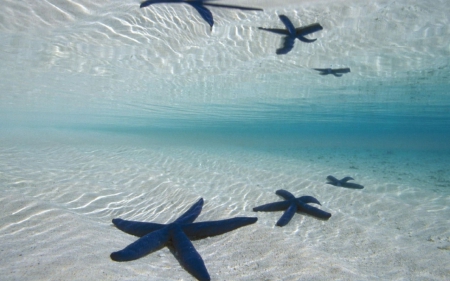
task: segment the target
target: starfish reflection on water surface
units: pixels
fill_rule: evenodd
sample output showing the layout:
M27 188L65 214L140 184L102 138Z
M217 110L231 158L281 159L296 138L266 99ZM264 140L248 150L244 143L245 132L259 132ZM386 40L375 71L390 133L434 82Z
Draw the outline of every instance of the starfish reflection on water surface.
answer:
M253 211L278 211L285 210L284 214L281 217L275 225L282 227L289 223L296 211L303 212L316 217L323 219L329 219L331 216L331 214L311 206L307 203L313 203L321 205L319 201L315 198L311 196L303 196L296 198L289 192L285 190L277 190L276 194L284 198L285 201L276 202L263 205L253 208Z
M114 252L110 255L111 259L115 261L128 261L138 259L170 243L173 247L182 266L192 275L199 280L210 280L210 276L200 255L196 250L189 239L198 239L222 234L253 223L257 221L257 217L238 217L225 220L200 222L192 223L200 214L203 204L202 198L193 205L193 206L177 219L173 222L168 224L162 224L142 222L128 221L120 219L113 219L112 222L117 228L129 234L141 237L136 241L120 251Z
M301 41L306 43L310 43L315 41L318 39L308 39L303 36L322 30L323 28L319 23L315 23L307 26L296 28L294 26L287 16L283 15L279 15L280 20L282 21L286 28L287 29L265 28L259 27L260 30L263 30L278 34L285 35L284 40L283 47L276 50L277 55L283 54L287 54L290 50L291 51L294 46L295 39L299 39Z
M365 187L361 185L359 184L347 182L350 180L355 180L351 177L346 177L340 180L339 180L333 176L329 175L327 178L328 181L327 184L334 185L334 186L350 188L355 189L362 189Z
M152 4L165 3L183 3L191 5L210 26L211 30L214 23L213 16L210 10L204 6L211 6L221 8L237 9L242 10L259 11L263 11L263 9L258 8L230 5L222 4L210 3L211 0L148 0L140 3L140 8L146 7Z
M318 74L323 75L333 74L336 77L341 77L343 74L348 73L350 72L350 68L340 68L336 69L328 68L314 68L314 70L321 72Z

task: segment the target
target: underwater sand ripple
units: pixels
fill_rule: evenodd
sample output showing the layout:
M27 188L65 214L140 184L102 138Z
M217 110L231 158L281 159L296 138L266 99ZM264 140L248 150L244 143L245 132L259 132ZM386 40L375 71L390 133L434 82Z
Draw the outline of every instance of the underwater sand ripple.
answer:
M205 199L204 210L196 221L217 220L237 216L257 216L251 209L260 204L276 201L275 189L284 188L297 196L308 195L316 197L322 204L321 208L333 214L327 222L302 214L296 215L285 228L274 227L280 213L258 213L258 223L221 236L195 241L194 245L202 255L213 279L224 280L280 279L280 272L286 272L286 279L332 279L338 276L351 280L382 278L388 279L421 277L444 280L449 271L445 248L450 241L448 222L450 194L421 188L417 179L432 180L428 175L438 175L445 181L445 173L440 173L426 163L437 163L446 159L413 157L396 153L383 155L374 150L348 152L316 149L275 153L248 147L244 140L232 146L210 146L205 138L202 145L186 142L162 142L156 138L127 137L122 139L106 134L94 134L90 142L77 140L80 136L65 133L57 143L48 139L30 146L20 143L0 149L2 204L0 235L4 251L8 257L8 276L25 279L29 276L42 280L44 270L54 279L70 276L82 279L88 276L103 279L131 276L130 279L145 280L151 276L156 280L190 278L166 248L132 263L121 264L120 268L109 259L109 253L136 239L117 230L111 225L111 219L117 217L133 220L167 223L174 219L200 197ZM325 178L329 175L351 175L366 187L362 190L353 190L327 185ZM88 266L102 268L103 272L83 272L75 269ZM398 163L408 163L418 171L398 179L409 167ZM383 271L387 262L395 265L392 271ZM50 268L64 268L61 273ZM92 253L92 257L86 257L86 252Z

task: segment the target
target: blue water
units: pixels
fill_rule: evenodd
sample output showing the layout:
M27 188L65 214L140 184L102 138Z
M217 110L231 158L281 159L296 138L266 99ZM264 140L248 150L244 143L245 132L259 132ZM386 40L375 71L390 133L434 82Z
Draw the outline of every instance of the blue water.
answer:
M450 246L450 28L450 8L447 1L312 1L297 3L250 3L265 5L265 13L213 10L216 23L212 31L189 5L162 5L140 10L136 2L112 0L96 3L84 0L23 2L7 0L0 14L0 244L7 266L0 267L0 274L10 280L61 279L104 279L106 273L112 279L149 280L182 280L192 278L175 261L169 251L119 266L107 258L113 247L127 240L109 224L114 216L164 223L202 196L206 201L202 220L253 215L252 206L278 199L273 192L281 188L319 198L324 209L334 214L328 222L304 216L297 218L281 230L273 225L277 214L261 214L255 227L195 244L207 258L208 268L217 280L291 280L406 280L446 280L450 273L448 253ZM257 29L262 26L280 26L278 14L287 14L297 25L318 22L324 26L312 44L297 43L290 54L275 55L280 38ZM337 177L352 176L366 188L358 191L328 186L324 180L330 173ZM351 72L339 77L319 75L312 67L351 67ZM95 248L98 255L85 256Z

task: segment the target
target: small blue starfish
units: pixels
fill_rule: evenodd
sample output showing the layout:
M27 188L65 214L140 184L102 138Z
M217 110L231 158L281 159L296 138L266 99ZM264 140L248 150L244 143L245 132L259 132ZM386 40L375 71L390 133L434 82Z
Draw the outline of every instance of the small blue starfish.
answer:
M211 30L214 23L213 16L210 10L204 6L211 6L221 8L237 9L242 10L259 11L263 11L263 9L258 8L230 5L210 3L211 0L148 0L140 3L140 8L143 8L153 4L162 3L183 3L191 5L201 16L210 26Z
M211 280L203 260L194 247L190 239L198 239L222 234L253 223L257 221L257 217L238 217L225 220L201 222L192 223L199 215L202 209L203 203L202 197L187 211L172 223L164 224L130 221L119 219L113 219L112 222L117 228L129 234L141 237L136 241L120 251L114 252L110 255L111 259L115 261L128 261L138 259L171 243L177 254L177 258L183 267L198 280Z
M335 69L329 68L314 68L314 70L321 72L318 74L323 75L327 75L332 74L336 77L342 77L343 74L348 73L350 72L350 68L339 68Z
M294 45L295 39L299 39L301 41L306 43L310 43L315 41L318 39L308 39L303 36L322 30L323 28L319 23L315 23L307 26L296 28L294 26L287 16L283 15L279 15L280 20L282 21L286 28L287 29L265 28L259 27L259 29L271 32L278 34L285 35L284 40L283 47L276 50L277 55L286 54L293 49Z
M348 176L340 180L337 179L333 176L329 175L327 178L328 181L327 184L334 185L334 186L350 188L355 189L362 189L365 187L361 185L354 183L350 183L347 181L351 180L355 180L351 177L348 177Z
M321 205L319 201L315 198L311 196L303 196L296 198L289 192L285 190L277 190L276 194L284 198L285 201L276 202L263 205L253 208L253 211L278 211L285 210L284 214L281 217L277 222L276 225L282 227L289 223L296 211L299 212L303 212L316 217L323 219L329 219L331 216L331 214L311 206L307 203L313 203Z

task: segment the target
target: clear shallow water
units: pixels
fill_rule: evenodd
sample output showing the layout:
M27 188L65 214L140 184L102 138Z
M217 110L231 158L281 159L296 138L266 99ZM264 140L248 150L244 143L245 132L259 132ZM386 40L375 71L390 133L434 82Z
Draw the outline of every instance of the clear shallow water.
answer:
M171 221L201 196L207 201L198 221L256 215L251 210L255 205L278 200L273 191L282 187L298 195L312 195L320 200L323 209L333 213L331 220L323 221L299 214L285 228L274 227L279 213L258 213L258 224L225 235L195 242L195 246L202 255L213 278L218 280L291 279L319 279L341 278L356 280L377 278L396 279L445 279L448 273L448 245L450 241L448 207L449 198L448 154L377 149L337 148L311 146L299 148L286 145L281 148L245 136L218 140L216 135L194 134L153 134L142 135L46 129L41 131L9 131L9 136L2 139L2 218L2 248L9 259L2 271L9 278L39 279L67 277L81 278L178 280L191 278L179 265L171 253L165 249L134 262L117 265L108 259L110 253L135 239L116 230L110 223L111 218L120 217L137 220L164 222ZM366 186L364 190L339 189L325 184L327 174L350 174ZM386 262L392 265L387 272Z
M281 187L296 194L317 196L324 209L334 214L328 222L297 214L286 228L274 228L279 213L258 213L258 223L226 235L195 242L213 278L219 280L326 280L417 279L444 280L450 275L449 258L450 127L449 68L450 49L449 10L445 1L369 2L352 1L285 3L247 2L253 6L264 5L265 13L213 10L216 23L212 32L188 5L163 5L140 10L137 2L44 1L31 4L7 0L0 14L0 134L1 250L7 258L0 273L10 279L71 279L190 280L191 276L183 270L167 249L132 263L118 264L109 260L109 253L135 240L110 226L113 217L160 222L170 221L202 196L206 203L199 220L212 220L237 216L255 216L252 207L278 199L274 192ZM296 25L320 22L325 28L312 36L319 39L313 44L297 44L290 54L283 56L274 55L280 38L257 30L257 26L281 26L276 14L284 14L297 19ZM360 191L334 188L324 183L328 175L351 176L367 187ZM311 67L350 67L352 72L340 78L318 75Z

